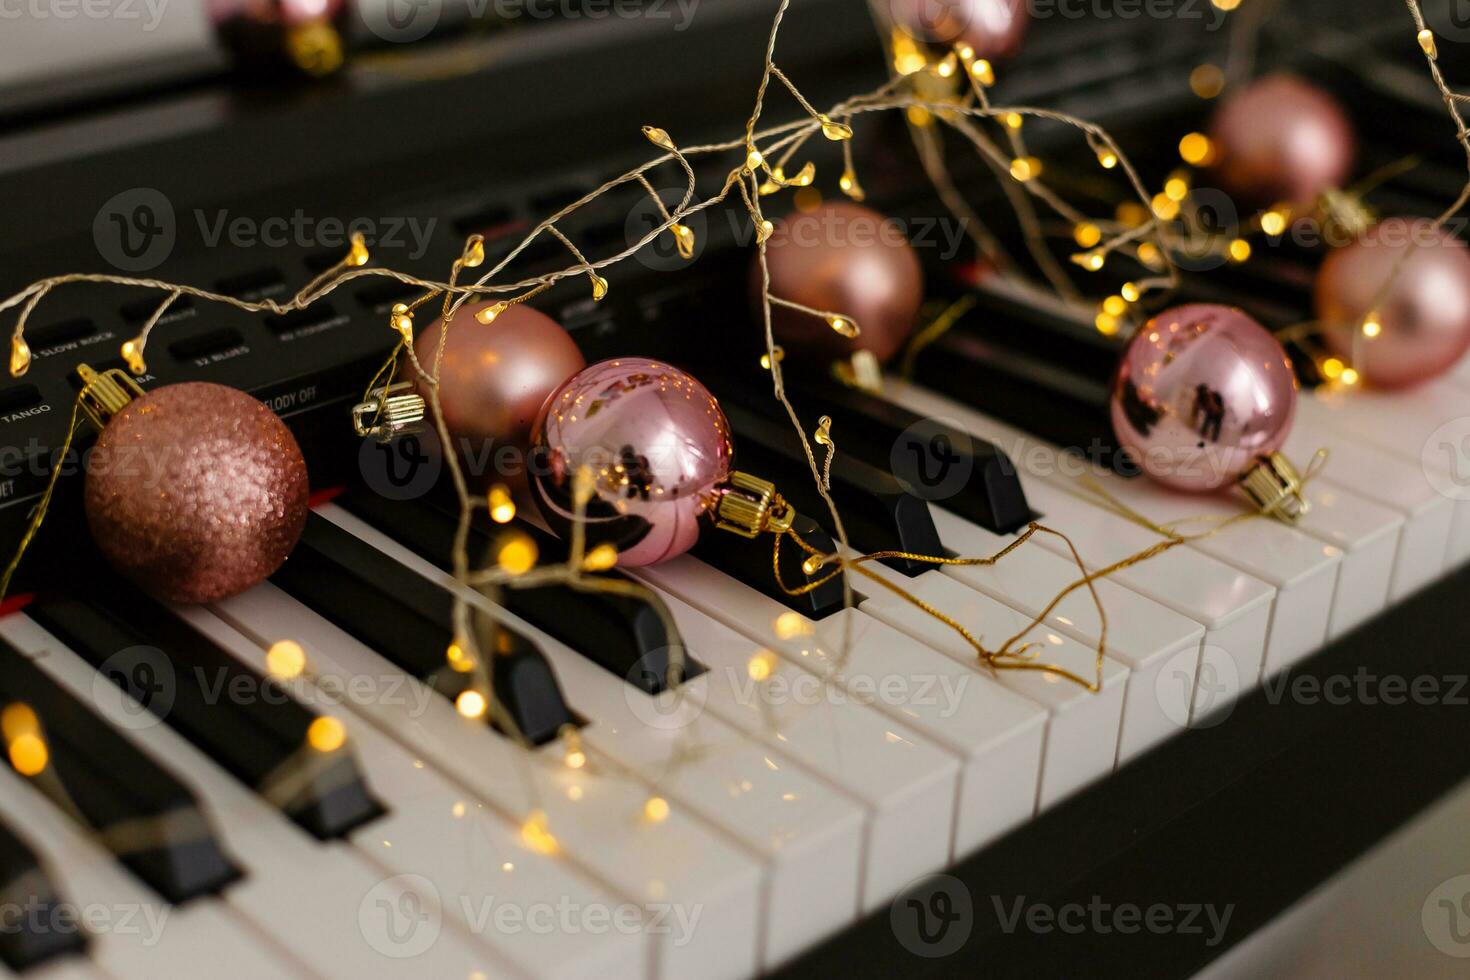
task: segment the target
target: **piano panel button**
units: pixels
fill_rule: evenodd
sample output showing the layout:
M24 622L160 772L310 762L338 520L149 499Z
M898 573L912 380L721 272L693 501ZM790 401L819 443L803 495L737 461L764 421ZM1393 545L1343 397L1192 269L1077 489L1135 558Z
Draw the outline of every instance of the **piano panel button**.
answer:
M1111 658L1103 659L1101 689L1095 693L1062 678L1033 671L998 670L993 674L996 682L1047 709L1049 716L1037 806L1043 810L1093 781L1111 773L1116 763L1129 670ZM904 584L907 590L995 646L1030 623L1027 616L934 570ZM953 629L887 590L876 588L861 610L956 660L966 668L979 668L976 652ZM1028 637L1040 648L1034 651L1036 661L1054 664L1091 683L1096 675L1097 651L1043 626Z
M820 620L842 609L844 605L844 590L840 580L832 579L800 595L789 595L776 581L772 567L772 544L757 539L753 541L731 533L703 533L690 555L733 579L747 584L800 616ZM801 568L807 555L799 549L787 547L780 552L781 581L795 589L827 575L821 568L809 575ZM811 547L823 553L835 551L835 544L820 523L803 514L797 514L791 526Z
M513 614L593 660L612 673L656 694L667 685L670 649L678 645L678 638L669 636L657 611L640 597L585 592L558 585L536 588L503 590L497 601ZM458 512L422 502L393 502L367 492L351 494L339 501L340 506L440 569L450 570ZM566 561L566 546L553 536L520 520L505 528L492 524L482 512L471 526L470 553L487 554L500 533L518 533L531 537L543 564ZM611 571L610 577L621 578L621 573ZM699 669L691 663L690 676Z
M831 493L853 545L864 551L896 551L930 555L942 554L944 549L923 501L907 493L892 475L839 452L834 457L831 472ZM828 506L819 494L805 454L793 429L760 417L737 405L725 404L737 448L737 463L740 469L776 483L779 492L800 512L817 517L828 514ZM900 558L886 559L884 563L908 575L917 575L930 566ZM813 443L819 466L824 464L823 448Z
M1298 416L1323 430L1336 432L1343 438L1372 446L1433 472L1448 485L1464 478L1457 471L1462 461L1443 445L1431 445L1439 428L1467 415L1466 398L1460 387L1435 380L1404 394L1357 389L1337 391L1322 388L1299 400ZM1470 498L1454 501L1454 515L1446 556L1449 567L1456 567L1470 559Z
M791 661L832 679L833 684L850 697L872 703L879 711L960 757L962 766L953 841L953 855L966 854L989 840L999 824L1027 818L1034 810L1034 793L1020 800L1009 794L1014 784L1005 782L1008 794L1001 798L1000 781L1020 759L1039 758L1042 712L981 674L980 668L960 665L860 611L851 609L818 622L799 623L782 618L783 608L756 591L707 571L702 575L694 559L681 559L639 571L642 576L740 633ZM845 632L852 638L846 663L837 663ZM1022 762L1022 772L1035 767Z
M667 690L652 696L640 685L614 676L549 636L532 633L534 640L546 651L571 696L589 720L581 732L585 745L644 779L649 788L759 853L767 866L764 967L791 957L815 936L837 929L854 918L858 905L862 812L854 803L828 789L803 770L714 717L701 715L712 682L729 684L729 674L713 678L707 670L692 678L677 697ZM455 588L448 574L399 546L380 540L389 557L446 588ZM508 613L465 589L466 597L499 618ZM686 759L680 754L687 750L698 754Z
M382 870L335 842L324 842L281 817L279 809L226 772L168 724L127 727L127 734L142 750L166 760L194 788L232 854L237 856L247 875L220 893L233 915L253 923L253 944L261 945L260 933L271 937L275 948L288 950L319 976L387 977L400 976L404 960L391 956L410 940L421 913L434 907L433 896L416 889L415 880L390 879ZM112 685L96 684L96 673L82 660L22 616L13 616L1 627L16 644L47 651L38 664L76 696L91 692L96 697L98 714L122 729L138 716L121 691ZM498 976L503 967L487 952L445 929L434 942L411 961L428 976L468 976L474 969ZM408 940L370 916L379 899L399 910Z
M757 969L755 941L760 887L759 864L676 809L657 826L640 818L648 792L631 780L561 765L558 746L549 744L537 750L544 758L527 758L517 746L482 724L467 722L444 696L416 699L409 705L348 683L353 676L384 677L401 673L369 648L268 583L214 607L222 617L255 630L283 631L302 645L318 677L330 677L358 713L518 826L536 808L543 809L561 857L615 891L624 902L660 905L685 914L703 908L687 943L676 928L654 938L656 967L660 975L677 976L683 971L714 976L748 975ZM320 512L368 540L381 536L345 512L329 505ZM427 691L413 680L410 689Z
M1025 525L1032 517L1016 468L999 448L938 420L927 418L868 392L817 379L805 379L797 392L788 392L803 419L831 416L840 451L907 482L910 492L930 500L990 531L1007 534ZM770 425L790 426L789 420L769 392L732 382L717 389L720 393L734 392L738 403L767 413Z
M616 910L620 900L563 861L531 849L521 838L517 827L364 719L352 729L363 773L388 808L388 815L351 833L349 840L391 874L417 874L434 883L443 914L493 947L528 976L590 979L609 976L643 976L648 962L647 941L641 930L496 929L494 915L504 905L518 910L553 909L563 900L576 910ZM190 608L180 613L220 646L259 670L266 664L269 640L305 609L277 590L261 589L250 595L248 618L236 628L210 609ZM378 694L410 705L434 695L426 686L409 689L392 678L384 678ZM355 710L304 679L292 686L305 702L330 705L344 717ZM325 684L340 689L335 675L327 674Z
M10 643L0 640L0 700L7 710L30 710L39 726L39 758L25 763L11 747L10 765L87 828L95 831L121 862L172 903L216 892L240 874L223 850L208 820L188 787L150 755L140 751L90 709L87 703L70 694Z
M1204 633L1200 624L1108 578L1094 583L1106 615L1108 655L1130 668L1117 755L1119 766L1186 727ZM1040 614L1063 590L1081 576L1074 560L1031 543L1007 555L997 566L945 566L941 572L1031 617ZM1051 628L1095 650L1102 627L1096 606L1085 588L1068 595L1046 621ZM935 509L935 521L946 541L964 556L993 555L1011 543L1012 537L993 534L959 517Z
M71 953L84 954L88 943L87 935L80 930L66 931L46 926L68 901L60 895L36 854L14 831L8 823L0 821L0 907L11 911L7 927L0 930L0 963L20 971Z
M320 838L339 836L381 814L381 808L357 773L353 751L335 751L324 764L307 736L318 716L285 694L274 679L249 671L178 618L176 613L113 576L97 583L86 599L47 598L28 608L37 621L106 676L240 780L278 805L290 818ZM285 785L283 773L300 774L302 760L314 760L304 783Z
M1421 465L1346 438L1300 413L1284 451L1293 459L1308 459L1319 447L1331 448L1330 464L1317 479L1324 485L1344 488L1403 514L1405 523L1400 535L1389 590L1390 601L1397 602L1438 578L1446 564L1446 555L1454 513L1454 502L1433 489Z
M409 675L453 699L469 685L471 675L450 670L447 657L454 636L450 627L452 604L447 594L382 556L381 552L314 512L291 559L272 578L273 583L352 635L367 643ZM502 646L492 662L495 682L520 732L535 745L550 741L565 726L577 720L564 699L554 672L537 646L520 633L507 628L496 639Z

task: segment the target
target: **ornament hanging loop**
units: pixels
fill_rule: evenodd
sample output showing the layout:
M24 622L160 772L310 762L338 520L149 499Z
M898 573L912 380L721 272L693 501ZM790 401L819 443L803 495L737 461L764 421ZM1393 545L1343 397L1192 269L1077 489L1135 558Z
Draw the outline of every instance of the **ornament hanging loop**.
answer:
M76 370L84 385L77 399L80 409L87 419L99 430L132 401L143 396L145 392L131 376L119 369L112 369L99 373L88 365L82 364Z

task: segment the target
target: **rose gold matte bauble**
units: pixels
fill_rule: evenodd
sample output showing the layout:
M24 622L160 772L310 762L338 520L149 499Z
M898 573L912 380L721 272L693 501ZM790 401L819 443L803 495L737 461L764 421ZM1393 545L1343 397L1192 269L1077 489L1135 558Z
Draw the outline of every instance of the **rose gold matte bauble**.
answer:
M1355 368L1365 384L1383 389L1408 387L1432 379L1453 367L1470 348L1470 248L1442 228L1430 232L1428 222L1393 218L1376 225L1355 244L1332 251L1319 270L1315 286L1316 314L1322 325L1322 338L1328 349ZM1401 273L1375 310L1382 331L1372 339L1361 336L1361 323L1400 259L1412 249Z
M1324 190L1343 187L1353 167L1357 139L1346 114L1335 98L1292 75L1279 73L1265 76L1228 97L1213 117L1208 134L1217 156L1211 169L1221 186L1243 206L1262 209L1282 202L1298 209L1311 208Z
M1012 56L1018 50L1029 22L1026 0L889 0L889 8L898 27L920 42L947 47L963 42L969 44L979 58L996 59Z
M773 296L854 319L861 331L856 338L845 338L820 318L773 305L773 328L776 340L789 354L814 359L842 359L860 350L870 351L882 362L897 354L913 331L924 291L920 264L900 225L875 211L848 202L830 202L811 212L792 214L780 222L766 249ZM760 270L757 262L752 275L752 289L758 304L760 296Z
M514 446L519 460L529 450L532 429L542 406L553 391L586 366L585 359L570 335L553 319L525 305L512 306L487 325L475 321L475 314L492 303L468 304L455 315L439 367L439 397L447 427L473 458L494 458L483 450ZM419 334L414 347L422 366L433 371L443 322L437 318ZM519 487L522 474L500 474L496 477ZM428 398L427 384L421 379L415 379L421 394Z
M264 404L240 390L209 383L180 383L156 389L131 402L107 422L87 463L84 506L92 533L101 553L118 570L160 600L187 603L216 602L247 590L269 577L286 559L303 531L308 511L309 486L305 461L292 433Z

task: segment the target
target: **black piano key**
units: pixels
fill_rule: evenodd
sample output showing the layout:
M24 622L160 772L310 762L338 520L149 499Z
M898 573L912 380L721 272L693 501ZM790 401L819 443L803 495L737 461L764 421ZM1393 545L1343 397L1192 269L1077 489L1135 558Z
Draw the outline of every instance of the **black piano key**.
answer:
M452 701L471 683L471 676L448 668L447 651L454 638L451 629L452 600L449 593L323 517L312 513L294 554L271 579L274 584L408 673ZM504 625L496 629L491 682L521 734L536 745L553 740L564 725L578 722L567 704L549 662L530 639Z
M801 568L808 555L799 548L789 545L781 549L779 556L781 579L777 582L773 567L774 539L768 534L752 539L711 528L703 532L691 553L695 557L812 620L819 620L844 609L844 591L841 578L833 577L817 588L793 596L780 587L782 582L792 589L799 589L813 581L826 578L830 570L823 569L810 576ZM836 544L820 524L803 514L797 513L791 526L808 545L824 554L836 553ZM860 601L861 596L855 592L854 602Z
M256 790L299 825L320 839L338 838L385 812L365 783L350 749L341 749L323 759L310 747L306 733L319 714L296 700L273 679L252 670L162 605L120 579L104 576L80 598L44 598L28 610L40 623L237 779ZM281 787L286 779L293 780L290 798L281 798ZM308 766L309 778L298 777L302 766Z
M678 633L671 635L658 611L642 597L575 590L564 585L504 589L496 600L510 612L651 695L662 692L667 686L672 653L683 648ZM457 513L454 503L442 498L397 503L368 492L356 492L338 500L341 505L377 529L443 569L450 568ZM519 520L514 529L533 538L544 561L553 563L566 559L565 548L556 538ZM483 551L501 531L480 513L472 526L472 548ZM693 677L704 668L686 660L685 678ZM599 573L611 578L627 580L620 572Z
M813 376L788 385L788 393L802 418L832 417L840 451L893 475L907 492L936 504L997 534L1009 534L1026 525L1033 517L1018 472L1002 449L937 419L931 419L873 394ZM775 424L787 424L784 411L773 397L741 382L712 381L723 403L762 407Z
M59 929L51 927L59 908L69 907L69 903L61 897L32 850L0 819L0 907L12 911L5 928L0 928L0 961L17 972L38 965L56 956L85 953L88 943L87 934L82 929Z
M892 551L938 556L945 551L925 501L906 492L893 475L841 452L840 431L837 451L831 470L831 493L853 546L867 552ZM788 423L763 417L735 404L724 404L734 437L739 469L775 483L779 493L802 514L826 514L827 506L819 493L799 439ZM883 563L909 576L917 575L935 566L903 558L888 558ZM821 465L823 448L813 445Z
M23 705L33 712L47 751L44 768L34 773L23 771L12 752L9 757L12 766L64 810L97 833L100 841L127 867L167 900L177 903L218 890L241 876L239 871L226 856L200 806L186 786L8 643L0 641L0 710L24 710Z

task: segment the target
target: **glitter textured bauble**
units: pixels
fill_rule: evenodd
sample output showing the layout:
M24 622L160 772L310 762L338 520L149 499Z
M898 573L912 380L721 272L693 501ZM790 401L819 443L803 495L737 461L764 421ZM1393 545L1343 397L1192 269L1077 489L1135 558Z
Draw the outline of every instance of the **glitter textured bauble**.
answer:
M568 333L553 319L523 304L509 307L490 324L477 323L475 314L492 303L468 304L455 314L439 365L439 398L447 428L469 461L504 461L507 457L498 450L513 446L515 473L471 473L475 477L499 479L519 488L523 462L531 447L531 433L541 409L552 392L586 366L585 359ZM424 369L434 371L443 321L436 319L417 336L414 349ZM421 395L428 399L428 383L411 370Z
M316 76L330 75L343 65L345 58L345 38L351 11L349 0L208 0L206 9L221 42L230 52L238 68L245 73L268 79L295 72Z
M1169 487L1194 492L1210 491L1232 483L1262 458L1280 449L1290 432L1296 406L1297 384L1286 353L1273 335L1238 308L1197 303L1166 310L1144 325L1126 347L1113 381L1110 406L1113 428L1122 448L1150 476Z
M1470 248L1443 229L1432 229L1427 221L1396 218L1378 224L1354 244L1331 252L1318 272L1315 287L1315 307L1326 347L1356 370L1365 384L1384 389L1413 386L1441 375L1455 365L1470 348ZM1370 310L1380 330L1374 338L1362 335L1361 327ZM1381 301L1377 295L1407 253L1403 268Z
M1345 111L1333 97L1291 74L1277 73L1261 78L1228 97L1216 113L1208 129L1215 156L1211 171L1222 187L1243 207L1264 208L1286 203L1299 211L1313 208L1322 192L1343 186L1351 174L1357 145L1354 131Z
M585 466L592 476L593 495L587 507L588 541L613 543L618 549L618 564L627 567L655 564L687 552L699 538L702 517L718 506L718 488L730 477L733 449L728 423L717 401L705 387L687 373L659 361L637 357L607 360L590 366L566 382L548 400L534 436L533 476L540 510L554 531L566 538L575 512L573 496L575 473Z
M240 390L209 383L180 383L156 389L129 403L107 423L87 461L84 504L92 534L102 554L114 567L157 598L182 603L213 602L243 592L269 577L286 559L302 533L308 512L309 485L305 461L292 433L264 404Z
M930 45L950 47L962 42L971 46L977 57L989 59L1005 58L1017 53L1030 18L1026 0L887 0L895 25L916 40Z
M845 202L831 202L805 213L792 214L779 223L766 248L772 296L853 319L861 330L855 338L845 337L823 319L776 305L772 309L774 337L788 354L801 358L834 360L865 349L884 362L900 350L914 330L923 295L922 269L900 223L868 208ZM758 262L752 272L752 291L758 304L762 290Z

